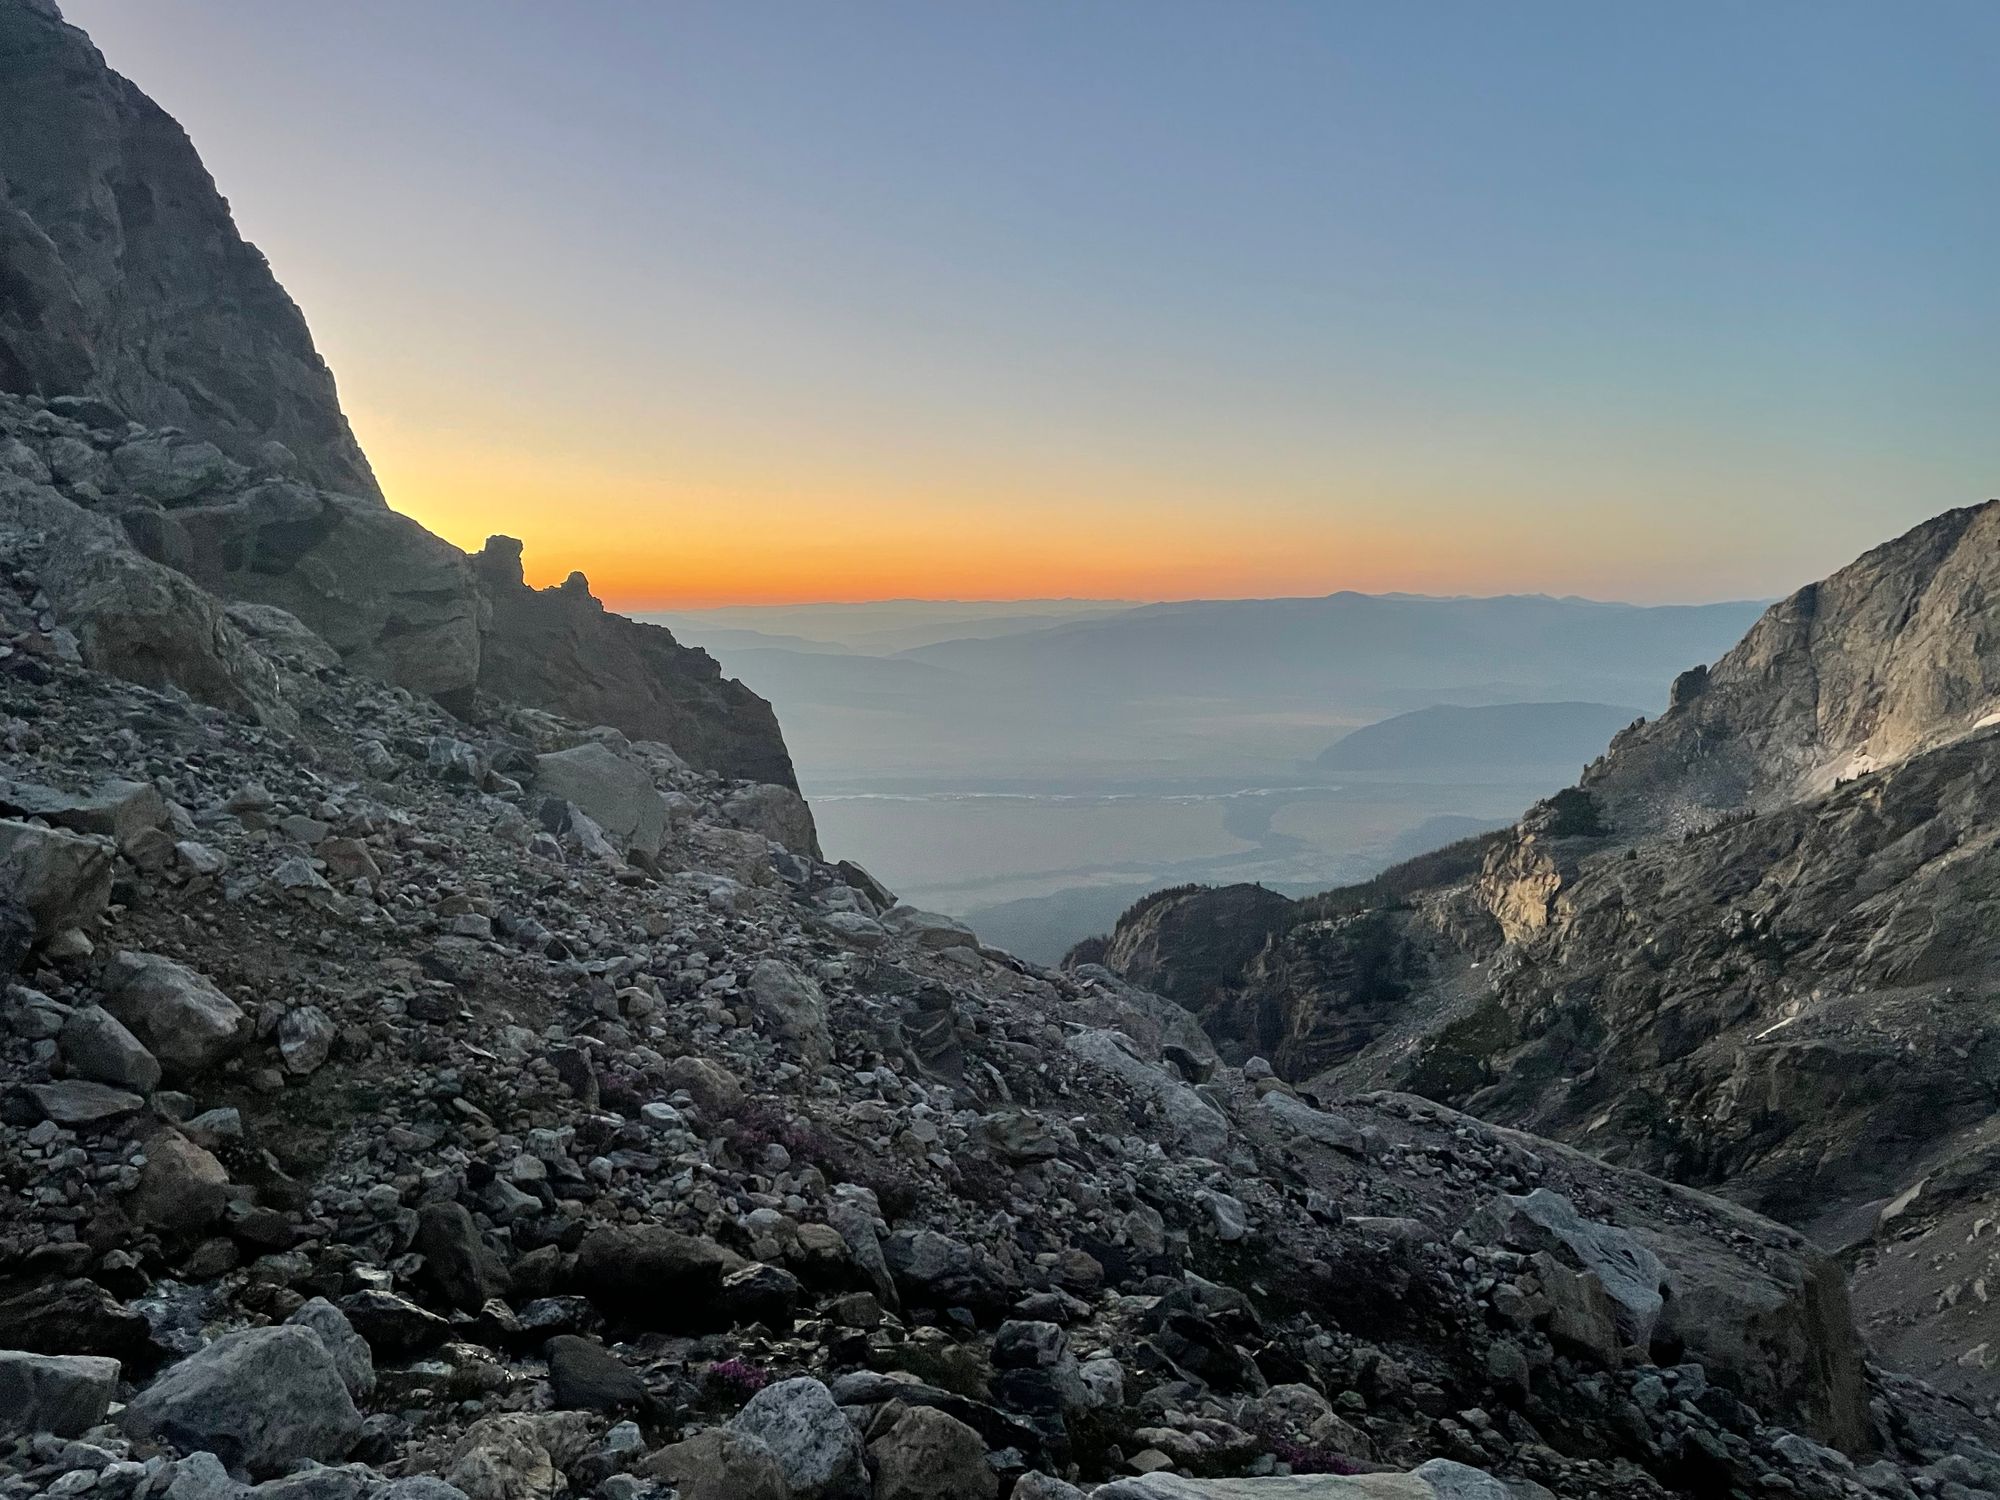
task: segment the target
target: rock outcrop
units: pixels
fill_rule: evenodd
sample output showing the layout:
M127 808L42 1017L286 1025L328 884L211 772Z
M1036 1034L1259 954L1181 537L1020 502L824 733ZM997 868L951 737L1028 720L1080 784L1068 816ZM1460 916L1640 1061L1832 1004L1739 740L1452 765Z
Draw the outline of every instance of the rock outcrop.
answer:
M796 789L796 777L770 704L722 673L708 653L679 645L668 630L610 613L592 596L582 575L573 573L563 585L536 590L523 582L520 542L495 535L472 560L484 612L477 685L484 692L585 722L613 724L633 738L663 741L694 765L749 781Z
M2000 720L2000 640L1992 626L2000 585L2000 500L1939 515L1773 606L1720 662L1682 675L1666 714L1623 732L1579 783L1622 833L1681 832L1704 826L1722 812L1771 807L1826 792L1845 780L1887 768Z
M0 512L46 534L51 583L126 601L124 609L67 612L92 664L285 725L223 616L222 603L276 607L301 621L352 666L469 713L479 692L663 742L703 769L796 790L792 766L770 706L664 630L607 613L577 576L558 590L523 585L517 545L498 539L478 561L386 506L300 313L259 253L242 238L185 133L42 0L8 0L0 6L0 370L0 502ZM114 542L117 520L144 555L201 585L195 593Z

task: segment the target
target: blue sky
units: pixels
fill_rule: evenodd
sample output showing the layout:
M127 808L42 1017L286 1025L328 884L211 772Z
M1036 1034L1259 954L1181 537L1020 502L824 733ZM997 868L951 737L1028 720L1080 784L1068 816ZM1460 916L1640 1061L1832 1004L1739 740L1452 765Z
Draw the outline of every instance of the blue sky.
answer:
M2000 237L2000 5L1470 3L681 4L488 0L68 0L65 13L188 128L238 215L305 309L394 502L464 543L515 530L550 577L578 565L625 604L917 595L1169 597L1397 588L1687 599L1778 593L1938 510L1997 492L2000 300L1990 262Z

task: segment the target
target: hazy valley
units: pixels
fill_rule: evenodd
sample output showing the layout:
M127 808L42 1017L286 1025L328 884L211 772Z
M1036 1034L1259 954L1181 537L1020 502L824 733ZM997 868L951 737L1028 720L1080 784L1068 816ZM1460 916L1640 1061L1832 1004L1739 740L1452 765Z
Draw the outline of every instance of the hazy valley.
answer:
M1731 645L1762 606L1748 603L1651 609L1542 598L1446 599L1345 594L1326 598L1139 606L1083 601L745 608L654 616L774 704L824 839L920 902L964 919L994 944L1049 963L1149 890L1189 882L1258 882L1295 896L1361 879L1400 858L1512 820L1531 803L1569 781L1630 720L1663 707L1662 684Z

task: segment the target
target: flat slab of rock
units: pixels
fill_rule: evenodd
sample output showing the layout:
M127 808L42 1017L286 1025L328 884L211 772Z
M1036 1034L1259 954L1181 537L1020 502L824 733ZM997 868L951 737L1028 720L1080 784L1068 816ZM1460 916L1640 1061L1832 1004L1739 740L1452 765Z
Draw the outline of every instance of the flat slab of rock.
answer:
M362 1423L334 1359L318 1334L305 1326L285 1325L229 1332L168 1369L125 1408L120 1425L135 1439L170 1441L183 1449L211 1451L232 1467L258 1474L280 1473L305 1458L331 1464L346 1456L360 1436Z
M28 1086L27 1093L46 1118L62 1126L91 1126L134 1113L144 1107L144 1100L138 1095L87 1080L72 1079L54 1083Z
M647 773L601 743L593 741L536 757L536 782L539 789L574 804L597 823L621 848L650 857L658 853L667 827L667 804Z
M248 1021L242 1009L204 976L171 959L155 954L128 952L120 955L107 976L105 1008L129 1029L159 1061L167 1073L182 1078L196 1075L228 1056L240 1045Z
M121 1364L114 1358L80 1355L51 1355L11 1350L0 1351L0 1433L10 1437L46 1432L71 1438L102 1422L115 1392Z

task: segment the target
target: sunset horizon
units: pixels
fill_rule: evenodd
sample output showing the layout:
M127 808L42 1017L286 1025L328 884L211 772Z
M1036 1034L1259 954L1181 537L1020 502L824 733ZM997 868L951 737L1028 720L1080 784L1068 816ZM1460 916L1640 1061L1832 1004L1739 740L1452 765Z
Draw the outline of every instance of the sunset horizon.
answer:
M1043 12L885 5L866 29L812 5L530 6L71 1L65 12L190 131L239 221L303 308L389 501L464 548L496 530L519 536L538 584L582 570L610 606L650 609L899 596L1254 597L1354 589L1695 601L1781 595L1881 536L1991 493L1997 297L1977 247L1991 242L2000 182L1977 150L1992 13L1947 3L1921 28L1864 5L1690 6L1669 17L1558 2L1540 26L1467 5L1441 28L1394 8L1271 5L1243 19L1192 3L1155 7L1138 29L1115 4Z

